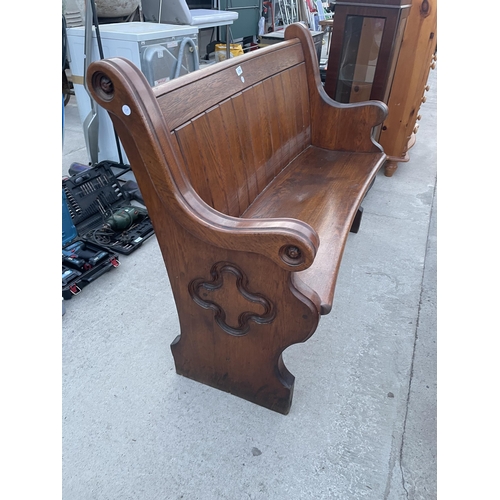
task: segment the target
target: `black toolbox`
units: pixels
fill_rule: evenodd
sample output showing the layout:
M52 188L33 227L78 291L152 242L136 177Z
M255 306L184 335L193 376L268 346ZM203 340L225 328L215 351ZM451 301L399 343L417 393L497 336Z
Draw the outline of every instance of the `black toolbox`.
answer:
M79 238L77 230L71 219L64 190L62 192L62 295L63 299L68 300L79 293L86 286L106 272L118 267L119 263L118 255L101 246L91 243L85 242Z
M68 178L63 179L62 184L72 222L76 228L80 239L86 242L102 246L113 252L127 255L138 249L142 243L154 234L154 229L146 209L131 204L131 199L128 193L123 190L119 180L113 172L112 167L120 168L120 164L110 161L103 161L91 168Z

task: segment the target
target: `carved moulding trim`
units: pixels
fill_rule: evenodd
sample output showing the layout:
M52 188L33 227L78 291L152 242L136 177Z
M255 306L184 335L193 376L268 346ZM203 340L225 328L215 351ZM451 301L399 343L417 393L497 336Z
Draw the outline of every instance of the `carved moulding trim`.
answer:
M248 289L248 278L244 272L236 265L228 262L221 261L213 265L210 271L212 281L207 282L205 278L197 278L191 281L188 286L190 295L196 304L206 309L211 309L216 313L214 318L219 326L227 333L234 336L242 336L248 333L250 326L249 324L250 320L258 324L269 324L275 319L276 313L275 307L271 300L259 293L251 293ZM247 311L242 312L238 318L238 327L232 327L226 323L226 313L220 305L212 301L202 299L200 295L200 289L212 291L222 288L224 284L223 273L230 273L237 277L236 283L237 291L247 300L264 308L264 314L258 314Z

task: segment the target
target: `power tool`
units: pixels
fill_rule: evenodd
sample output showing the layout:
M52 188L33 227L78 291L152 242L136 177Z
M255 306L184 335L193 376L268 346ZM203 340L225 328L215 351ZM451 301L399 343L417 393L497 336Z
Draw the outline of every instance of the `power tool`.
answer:
M128 207L124 207L116 211L112 216L107 219L105 223L105 227L108 227L114 231L123 231L131 227L138 218L141 212L137 207L130 206Z

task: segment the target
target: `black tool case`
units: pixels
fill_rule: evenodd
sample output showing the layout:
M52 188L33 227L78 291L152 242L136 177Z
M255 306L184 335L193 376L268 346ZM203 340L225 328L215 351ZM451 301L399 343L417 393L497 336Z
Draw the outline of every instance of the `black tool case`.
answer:
M111 161L104 161L87 170L63 180L62 187L65 194L70 215L80 237L84 241L105 247L114 252L127 255L133 252L141 246L143 242L154 234L154 229L146 209L132 205L130 197L127 192L122 189L120 182L111 169L120 165ZM134 207L135 220L131 226L124 230L114 231L105 226L110 217L127 207Z
M85 287L106 272L118 267L119 263L118 255L106 248L95 244L83 241L79 236L76 228L71 219L64 190L62 193L62 296L66 301L78 294Z

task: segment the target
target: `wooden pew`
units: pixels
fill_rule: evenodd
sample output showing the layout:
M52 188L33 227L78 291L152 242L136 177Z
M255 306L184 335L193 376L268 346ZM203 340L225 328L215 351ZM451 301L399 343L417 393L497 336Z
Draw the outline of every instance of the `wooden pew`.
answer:
M315 49L310 32L299 23L287 27L285 41L189 74L152 89L136 66L124 58L111 58L91 64L87 80L95 100L108 111L124 147L155 228L179 316L180 334L171 345L177 373L284 414L289 413L295 380L282 361L282 352L292 344L306 341L315 332L321 315L330 313L340 264L349 230L357 231L361 217L360 204L386 157L380 146L372 140L372 129L386 118L387 106L377 101L354 104L339 104L328 97L322 88Z

